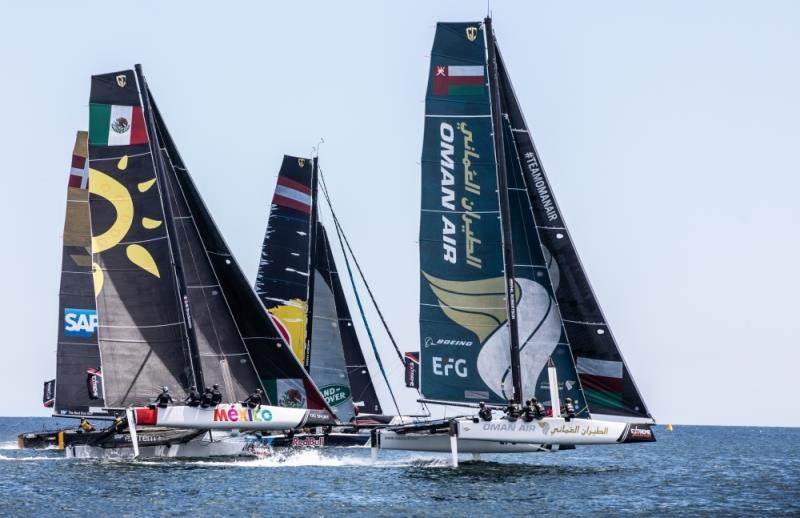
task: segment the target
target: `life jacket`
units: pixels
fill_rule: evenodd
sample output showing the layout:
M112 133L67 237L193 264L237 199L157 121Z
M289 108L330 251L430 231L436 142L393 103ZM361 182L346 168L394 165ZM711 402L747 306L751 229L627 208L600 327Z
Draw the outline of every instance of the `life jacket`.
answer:
M200 400L201 405L205 407L213 405L213 395L211 391L206 391L201 395Z
M80 423L80 428L87 432L90 432L94 430L94 428L91 423L87 420L83 419Z
M488 408L484 408L480 410L479 411L479 417L485 421L491 421L493 416L491 410Z
M200 394L195 390L190 390L185 401L187 405L192 407L200 405Z
M222 395L220 391L215 389L212 389L211 394L211 403L212 405L216 405L222 402Z
M533 409L529 407L524 407L522 410L522 420L526 422L526 423L530 423L533 419Z
M540 418L545 416L546 415L546 411L542 403L541 403L537 401L533 406L534 408L535 417Z

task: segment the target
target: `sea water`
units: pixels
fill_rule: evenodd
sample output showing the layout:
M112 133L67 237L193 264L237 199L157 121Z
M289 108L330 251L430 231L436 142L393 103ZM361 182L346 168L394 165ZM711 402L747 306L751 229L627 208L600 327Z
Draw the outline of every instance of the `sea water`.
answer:
M459 469L450 468L449 454L381 451L377 463L371 463L369 448L310 449L278 454L266 459L124 460L68 460L58 450L18 450L14 439L18 433L56 427L58 420L34 418L0 418L0 514L11 516L170 516L203 514L209 516L460 516L564 514L586 516L635 514L704 515L800 515L800 429L782 428L679 426L672 433L656 426L657 443L586 447L555 453L484 455L477 461L463 454Z

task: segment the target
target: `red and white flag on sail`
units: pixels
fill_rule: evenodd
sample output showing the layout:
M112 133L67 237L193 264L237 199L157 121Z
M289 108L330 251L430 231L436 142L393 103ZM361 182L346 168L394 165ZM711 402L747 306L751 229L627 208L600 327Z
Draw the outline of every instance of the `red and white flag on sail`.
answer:
M88 162L87 158L88 152L88 146L87 141L88 135L86 131L78 131L73 152L70 172L68 186L83 189L88 189Z

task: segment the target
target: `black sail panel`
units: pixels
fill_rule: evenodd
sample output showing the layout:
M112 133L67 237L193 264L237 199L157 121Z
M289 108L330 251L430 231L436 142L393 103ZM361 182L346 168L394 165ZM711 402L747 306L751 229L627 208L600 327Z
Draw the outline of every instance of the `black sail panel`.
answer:
M551 357L556 367L561 398L571 397L579 414L588 416L585 400L574 364L569 342L565 331L536 226L510 123L504 118L503 123L507 178L514 261L514 276L520 296L517 306L520 341L520 356L524 399L533 396L549 405L550 397L547 369L548 361Z
M54 411L59 414L104 414L102 408L104 404L101 386L96 383L101 377L101 363L96 331L97 319L92 266L88 179L88 133L80 130L76 136L67 191L67 202L63 238L61 280L59 295L59 320Z
M552 284L566 333L589 408L592 413L651 419L650 415L623 359L585 273L542 165L501 56L497 49L501 93L505 112L511 125L519 159L525 174L526 186Z
M251 287L219 231L184 164L156 106L152 104L161 142L171 163L171 169L191 215L201 243L233 320L267 396L269 403L274 405L307 408L318 411L313 417L322 419L326 416L332 420L332 412L308 374L280 335L265 311L256 293Z
M179 251L181 268L184 278L191 315L190 324L197 344L199 360L205 386L219 384L225 401L241 401L256 388L261 386L260 382L219 283L197 227L194 217L187 204L187 200L177 180L177 175L168 149L162 149L166 173L165 193L169 201L175 230L174 240Z
M90 102L89 160L89 203L91 218L93 259L96 264L94 281L97 294L98 340L103 366L105 404L111 408L147 403L163 384L171 388L174 397L181 398L194 377L171 257L160 190L158 185L135 74L128 71L92 76Z

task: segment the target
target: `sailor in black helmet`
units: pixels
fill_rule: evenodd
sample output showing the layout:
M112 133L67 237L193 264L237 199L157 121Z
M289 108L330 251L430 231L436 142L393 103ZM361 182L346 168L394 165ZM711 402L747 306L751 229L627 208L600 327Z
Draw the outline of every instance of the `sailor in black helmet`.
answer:
M525 422L532 422L535 417L535 411L532 405L531 400L526 400L522 410L522 417Z
M191 407L198 407L201 403L201 398L199 393L195 385L192 385L189 389L187 396L184 400L184 404Z
M479 402L479 410L478 414L481 419L485 421L492 421L492 413L490 409L486 406L484 402Z
M512 399L508 399L508 405L505 410L506 414L506 418L510 421L515 421L519 418L520 414L520 410L517 404Z
M213 398L211 388L206 386L203 393L200 397L200 404L201 408L207 408L212 405Z
M575 409L573 401L570 397L567 397L564 402L562 409L562 413L565 417L566 422L570 420L570 419L575 417Z
M534 397L533 397L531 401L532 406L534 411L534 417L537 419L541 419L546 416L546 411L544 405L540 402Z
M219 390L219 386L218 384L214 384L212 388L211 394L212 396L211 400L211 404L214 406L221 403L223 398L221 393Z
M255 408L261 405L263 401L262 402L262 397L263 391L259 388L257 388L256 391L249 395L241 404L246 405L250 408Z
M160 408L167 408L168 405L174 403L173 399L169 393L169 388L166 386L161 386L161 393L158 394L155 399L155 404Z

